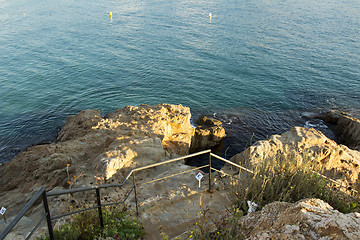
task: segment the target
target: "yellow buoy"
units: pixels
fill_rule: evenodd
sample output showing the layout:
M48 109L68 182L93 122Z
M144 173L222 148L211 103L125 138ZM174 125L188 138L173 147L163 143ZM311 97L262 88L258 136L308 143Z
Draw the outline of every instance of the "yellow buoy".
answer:
M210 11L209 16L210 19L212 17L212 13Z
M112 18L112 12L109 13L110 18Z

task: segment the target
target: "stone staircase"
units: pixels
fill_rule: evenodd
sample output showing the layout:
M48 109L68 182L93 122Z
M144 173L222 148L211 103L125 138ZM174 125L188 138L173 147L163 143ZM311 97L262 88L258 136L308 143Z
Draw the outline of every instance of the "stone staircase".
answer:
M208 190L208 174L203 173L204 175L199 189L199 183L195 176L199 171L194 171L156 182L144 185L140 183L137 191L139 204L139 219L144 226L146 233L145 239L150 240L158 240L167 235L169 239L188 239L191 230L194 230L200 226L211 231L216 229L214 223L220 220L231 206L231 201L226 190L218 190L222 188L220 183L215 177L215 189L211 194ZM176 168L177 173L192 168L183 164L179 164L175 167L164 171L159 170L159 177L171 175Z
M189 239L191 230L199 230L199 227L208 231L212 231L216 229L215 224L227 213L231 206L231 201L227 190L224 190L229 181L228 180L222 181L220 177L217 173L212 173L212 182L213 190L209 193L209 174L203 172L197 168L185 165L183 161L176 161L143 169L131 175L136 179L136 193L139 210L139 214L138 218L144 226L146 234L144 239ZM39 220L43 213L43 207L41 203L30 213L29 217L25 216L15 228L13 232L8 235L6 239L23 239L32 230L32 226L31 222ZM82 197L77 198L70 194L60 195L63 197L50 200L50 204L57 205L57 209L53 208L51 212L55 215L66 212L68 200L75 198L74 204L81 206L85 204L87 199L92 199L94 193L87 192L85 195L81 192ZM130 178L121 188L103 188L101 192L102 200L102 204L123 200L133 186L133 182ZM131 193L125 204L135 216L135 195ZM47 233L47 227L44 223L35 233L34 237ZM63 219L57 222L58 226L68 221L71 217L70 215L67 220ZM204 175L200 182L195 177L200 172Z
M156 203L153 207L148 208L140 213L140 221L143 223L146 233L145 239L151 240L155 240L161 239L161 234L163 234L171 239L187 239L190 234L189 231L197 228L199 224L211 231L216 230L214 222L219 221L226 210L226 207L230 207L230 202L227 196L222 192L218 192L210 193L206 191L203 191L184 198L181 198L174 201Z

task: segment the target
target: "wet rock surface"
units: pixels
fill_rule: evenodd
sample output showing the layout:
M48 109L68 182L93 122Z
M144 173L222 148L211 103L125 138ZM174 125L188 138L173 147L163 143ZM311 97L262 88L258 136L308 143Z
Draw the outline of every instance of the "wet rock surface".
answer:
M196 152L198 151L207 149L214 146L218 145L220 142L225 136L225 130L222 126L222 125L221 121L203 116L201 116L196 122L198 125L195 130L194 135L192 139L191 145L190 152Z

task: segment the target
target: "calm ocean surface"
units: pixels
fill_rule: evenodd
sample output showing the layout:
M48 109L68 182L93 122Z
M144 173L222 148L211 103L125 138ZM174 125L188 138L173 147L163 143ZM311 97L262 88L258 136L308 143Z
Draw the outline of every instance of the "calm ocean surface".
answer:
M224 144L229 156L241 151L246 145L275 133L281 133L296 125L315 126L319 129L327 129L321 122L309 121L302 117L302 113L330 109L338 109L358 113L360 108L360 0L305 0L299 1L281 0L236 0L221 1L209 0L113 0L109 1L81 0L42 1L0 0L0 162L9 161L20 151L36 143L54 140L57 132L68 116L85 109L98 109L104 114L128 105L168 103L185 105L191 108L194 117L204 114L213 115L224 122L228 135ZM110 21L109 11L114 15ZM210 11L213 17L209 20Z

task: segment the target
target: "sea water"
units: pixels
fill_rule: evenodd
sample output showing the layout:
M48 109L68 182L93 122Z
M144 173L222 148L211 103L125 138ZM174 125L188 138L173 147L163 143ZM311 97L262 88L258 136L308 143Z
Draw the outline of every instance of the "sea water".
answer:
M256 140L263 139L272 134L281 133L296 125L315 127L325 131L327 127L320 122L311 122L302 116L303 112L337 109L358 113L360 106L360 0L304 0L300 1L284 0L221 0L101 0L64 0L24 1L0 0L0 162L9 161L19 152L34 144L54 140L59 129L69 115L75 114L84 109L98 109L105 114L127 105L168 103L189 106L194 117L206 114L222 120L227 132L225 147L227 157L241 151Z

